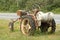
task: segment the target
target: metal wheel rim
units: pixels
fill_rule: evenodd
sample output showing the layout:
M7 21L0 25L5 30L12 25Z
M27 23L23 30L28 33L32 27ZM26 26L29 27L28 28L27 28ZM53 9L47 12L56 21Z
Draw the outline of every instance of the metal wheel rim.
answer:
M29 33L29 29L30 31L31 27L29 24L29 20L27 19L24 19L22 22L21 26L21 30L24 35L28 35ZM26 25L25 26L25 21L27 20L28 21Z

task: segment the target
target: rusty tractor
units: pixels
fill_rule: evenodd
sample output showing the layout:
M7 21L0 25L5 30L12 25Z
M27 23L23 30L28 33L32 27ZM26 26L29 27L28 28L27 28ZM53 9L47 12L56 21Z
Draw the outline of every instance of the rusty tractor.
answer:
M52 17L51 13L46 13L46 14L44 14L42 12L39 12L39 10L36 9L33 11L33 14L31 14L25 11L25 10L19 10L17 11L17 15L20 16L20 19L21 21L20 21L20 29L22 33L23 33L24 35L33 35L36 29L40 29L41 30L41 32L48 32L48 28L51 27L50 33L54 33L56 28L56 24L54 18ZM48 18L46 18L44 19L44 17L48 17ZM47 16L47 15L49 15ZM42 15L43 14L43 15ZM49 16L49 17L48 17ZM51 16L51 17L50 16Z

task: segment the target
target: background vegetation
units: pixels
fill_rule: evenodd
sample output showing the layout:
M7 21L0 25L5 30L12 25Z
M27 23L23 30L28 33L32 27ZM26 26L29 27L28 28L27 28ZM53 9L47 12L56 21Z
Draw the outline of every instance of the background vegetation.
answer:
M60 0L0 0L0 12L3 12L1 11L6 12L16 12L18 9L31 10L35 8L39 8L41 10L46 12L47 11L52 11L56 13L60 13Z

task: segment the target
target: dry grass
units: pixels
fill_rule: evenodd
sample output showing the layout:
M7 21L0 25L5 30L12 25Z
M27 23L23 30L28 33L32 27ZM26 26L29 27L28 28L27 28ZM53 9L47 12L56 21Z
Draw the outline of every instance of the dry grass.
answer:
M19 22L16 22L14 27L14 31L12 32L10 31L8 25L9 21L7 20L0 20L0 40L60 40L60 25L58 24L56 28L56 32L53 34L43 34L38 31L36 31L34 36L26 36L22 34L19 28Z

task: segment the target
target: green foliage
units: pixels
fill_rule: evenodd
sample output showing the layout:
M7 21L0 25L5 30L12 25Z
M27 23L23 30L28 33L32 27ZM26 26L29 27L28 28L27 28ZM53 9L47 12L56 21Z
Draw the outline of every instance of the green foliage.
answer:
M0 0L0 11L4 11L15 12L19 9L31 10L35 8L38 8L43 11L49 11L53 10L57 8L60 8L60 0Z
M60 8L57 8L51 11L55 13L55 14L59 14L60 12Z

